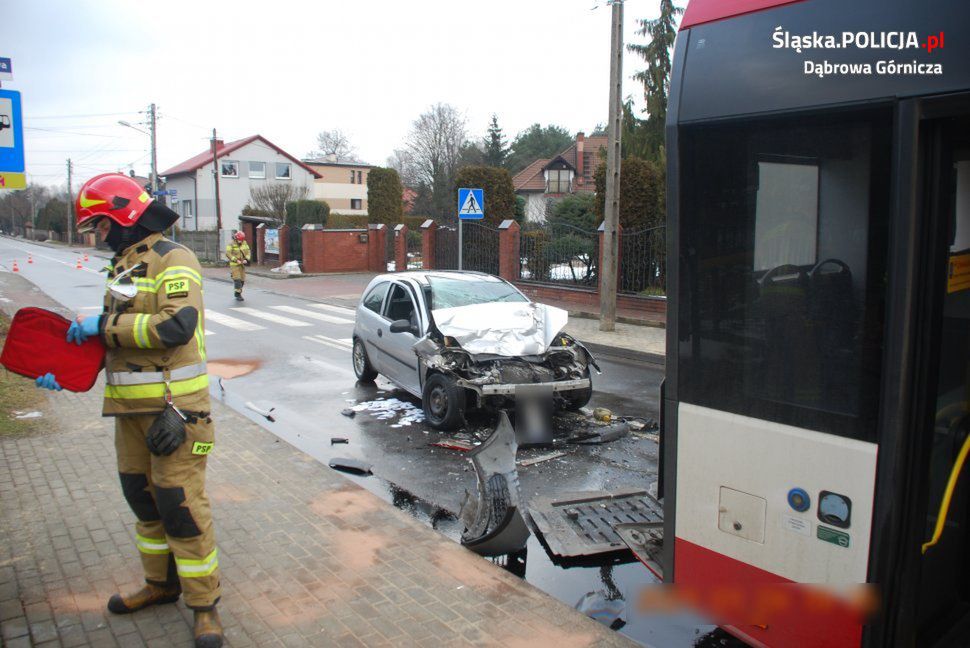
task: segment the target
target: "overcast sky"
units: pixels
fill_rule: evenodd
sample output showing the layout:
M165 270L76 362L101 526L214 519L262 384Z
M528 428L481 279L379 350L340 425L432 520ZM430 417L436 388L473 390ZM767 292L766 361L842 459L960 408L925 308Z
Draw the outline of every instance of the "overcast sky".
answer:
M148 104L158 105L158 172L206 149L213 126L226 141L258 133L298 158L314 148L318 131L339 128L349 135L363 160L382 166L395 148L401 148L413 120L433 103L446 101L465 113L470 137L483 137L493 111L509 139L535 121L588 132L607 118L609 79L610 9L603 0L383 1L251 1L5 0L0 32L0 56L12 58L14 79L2 87L22 91L28 172L32 181L63 185L67 157L76 162L76 185L97 172L133 169L143 176L149 171L148 137L116 123L144 121ZM626 0L624 40L638 42L636 19L656 17L658 0ZM632 95L642 106L642 87L629 77L644 66L638 57L624 54L624 95Z

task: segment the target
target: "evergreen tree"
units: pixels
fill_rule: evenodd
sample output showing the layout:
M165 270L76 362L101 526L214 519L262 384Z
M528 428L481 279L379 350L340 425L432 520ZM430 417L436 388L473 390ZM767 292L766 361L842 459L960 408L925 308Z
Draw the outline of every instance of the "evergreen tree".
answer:
M497 123L497 115L493 113L490 125L488 129L487 135L484 139L484 164L488 166L499 167L503 166L508 150L506 139L502 130Z
M649 37L649 42L645 44L629 44L628 49L642 57L647 64L647 68L636 73L633 78L643 83L647 115L646 126L651 148L654 152L651 158L657 159L664 142L664 133L671 66L671 51L676 35L676 19L684 10L674 5L672 0L660 0L660 16L653 20L641 19L637 35Z

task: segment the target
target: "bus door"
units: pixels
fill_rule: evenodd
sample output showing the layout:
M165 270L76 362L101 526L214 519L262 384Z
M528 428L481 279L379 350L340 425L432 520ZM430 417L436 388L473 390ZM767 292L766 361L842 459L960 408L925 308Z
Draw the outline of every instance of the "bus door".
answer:
M925 122L921 131L923 155L923 213L937 224L927 242L929 276L935 291L934 307L925 316L933 348L923 363L916 390L925 389L925 395L916 394L915 402L925 402L924 429L925 449L922 482L925 493L925 516L916 521L923 529L916 614L916 646L963 645L970 636L970 466L960 466L970 450L970 273L970 112L961 116Z

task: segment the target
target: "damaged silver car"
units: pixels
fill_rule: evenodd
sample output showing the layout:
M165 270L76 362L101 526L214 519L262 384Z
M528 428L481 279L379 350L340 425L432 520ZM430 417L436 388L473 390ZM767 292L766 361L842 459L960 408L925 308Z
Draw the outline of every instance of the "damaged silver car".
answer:
M587 404L592 394L591 368L598 370L594 358L582 344L562 331L569 317L563 309L532 302L509 282L488 274L464 271L413 271L376 276L369 284L357 308L353 342L353 368L359 380L373 380L379 373L401 388L421 398L427 422L436 429L449 430L461 426L467 408L513 406L516 400L541 399L558 408L576 410Z

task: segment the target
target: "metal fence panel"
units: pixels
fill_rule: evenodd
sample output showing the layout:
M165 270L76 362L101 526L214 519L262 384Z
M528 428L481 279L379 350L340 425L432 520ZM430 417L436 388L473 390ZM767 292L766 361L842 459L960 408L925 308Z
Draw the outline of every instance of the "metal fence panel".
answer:
M439 223L436 233L435 246L435 269L458 269L458 240L457 221L453 221L453 224Z
M423 265L423 238L420 231L409 230L407 234L406 261L407 265L407 269L421 269Z
M595 230L587 230L565 223L527 223L520 232L519 267L519 281L556 285L591 287L597 286L599 274L599 233Z
M665 226L658 226L633 230L622 230L620 238L620 256L618 286L618 292L641 295L664 295L666 274Z

